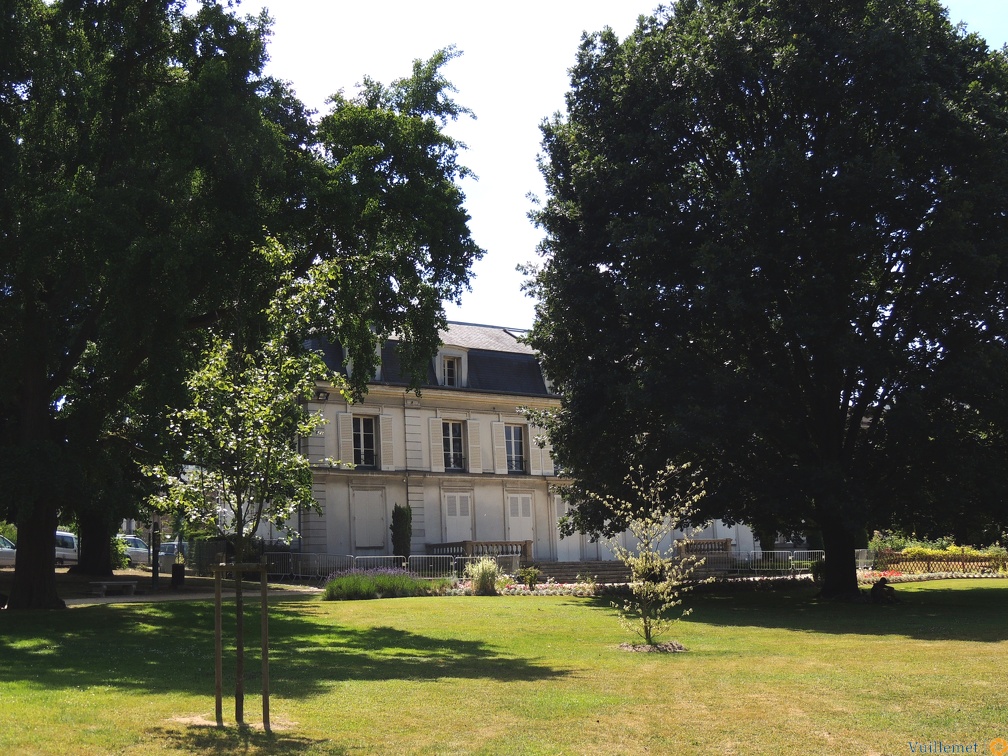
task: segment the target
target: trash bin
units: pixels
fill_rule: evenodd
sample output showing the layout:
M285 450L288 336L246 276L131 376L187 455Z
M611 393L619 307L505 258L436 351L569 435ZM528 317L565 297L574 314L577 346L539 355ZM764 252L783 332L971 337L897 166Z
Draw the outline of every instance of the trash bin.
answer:
M174 590L182 587L184 583L185 571L185 565L181 563L174 563L171 567L171 586Z

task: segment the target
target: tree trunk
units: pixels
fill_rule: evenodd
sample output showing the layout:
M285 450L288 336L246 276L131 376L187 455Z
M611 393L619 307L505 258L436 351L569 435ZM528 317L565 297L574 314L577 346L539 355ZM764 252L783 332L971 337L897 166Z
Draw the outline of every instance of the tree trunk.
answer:
M822 535L825 554L824 579L821 595L823 598L838 599L852 599L860 596L857 580L855 552L856 540L854 533L844 523L827 521L822 523Z
M7 609L50 609L65 608L65 603L57 594L55 576L55 533L58 522L56 507L36 502L26 514L18 516L17 526L18 530L16 564L11 592L7 605Z
M57 595L55 575L55 534L58 524L57 492L50 486L54 476L58 480L61 470L45 466L61 465L60 448L49 440L53 437L49 427L51 398L46 391L46 361L42 355L37 354L24 357L18 393L20 408L18 427L14 430L11 446L23 455L21 459L26 485L14 495L27 502L17 507L16 523L18 530L16 563L11 593L7 605L7 609L42 609L65 608L65 604ZM23 325L30 339L26 343L38 345L46 342L41 333L41 319L30 306Z
M101 577L111 576L113 572L111 560L111 537L116 529L108 523L108 513L103 513L91 511L78 511L78 518L80 546L79 563L73 572L86 575Z
M235 561L236 567L234 574L235 583L236 627L235 704L235 717L237 725L244 726L244 607L242 587L243 572L238 566L242 564L245 552L244 539L240 534L236 539ZM240 522L238 526L245 527Z

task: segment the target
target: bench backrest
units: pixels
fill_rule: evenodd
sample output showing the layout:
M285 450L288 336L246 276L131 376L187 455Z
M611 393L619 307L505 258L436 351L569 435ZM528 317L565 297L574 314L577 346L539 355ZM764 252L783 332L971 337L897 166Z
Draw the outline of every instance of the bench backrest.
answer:
M723 539L702 539L682 540L676 541L676 546L680 555L693 554L710 554L731 553L732 545L732 538L725 538Z

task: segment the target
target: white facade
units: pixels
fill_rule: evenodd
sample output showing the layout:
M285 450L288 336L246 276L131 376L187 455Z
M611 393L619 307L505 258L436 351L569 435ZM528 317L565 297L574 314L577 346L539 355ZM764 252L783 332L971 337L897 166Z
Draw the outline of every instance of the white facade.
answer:
M549 446L539 447L541 430L529 424L521 410L559 407L559 399L548 391L531 349L517 340L514 332L495 327L452 324L441 334L443 347L430 363L428 383L419 396L396 378L394 360L383 361L379 380L372 382L362 404L347 403L334 390L313 406L327 421L312 438L302 439L302 449L313 463L315 496L323 513L302 512L299 525L302 552L360 556L392 554L390 518L394 505L409 505L412 511L412 554L427 553L430 545L472 541L530 541L535 561L586 561L613 558L607 547L579 534L560 539L557 522L566 513L566 504L553 490L557 480ZM752 537L747 528L729 528L718 522L706 537L733 537L741 548L751 548Z

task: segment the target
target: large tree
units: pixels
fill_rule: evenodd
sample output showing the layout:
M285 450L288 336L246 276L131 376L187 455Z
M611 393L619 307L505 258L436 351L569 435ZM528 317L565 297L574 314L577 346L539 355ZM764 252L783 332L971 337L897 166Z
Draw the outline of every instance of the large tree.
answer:
M455 159L457 146L440 128L460 113L438 68L453 54L445 50L387 89L371 82L359 98L336 97L332 112L317 121L283 84L264 77L268 18L243 18L209 0L188 14L183 0L12 1L0 17L0 394L0 478L7 517L18 523L18 558L9 607L59 607L54 578L53 535L59 517L94 517L98 533L108 530L107 504L95 503L93 491L111 487L123 468L157 452L159 414L175 400L202 344L201 329L227 321L230 313L261 312L277 288L277 272L251 251L270 233L285 244L295 273L327 260L332 291L323 330L347 345L361 365L373 358L375 342L394 328L424 345L436 337L442 299L456 297L479 250L469 237Z
M562 408L549 423L555 455L573 481L574 526L601 533L623 524L585 492L618 492L628 459L659 470L671 459L707 479L702 513L783 531L821 529L826 554L825 595L856 592L853 553L858 534L870 525L908 524L923 531L1008 522L1005 491L1008 363L1006 352L1008 249L1008 56L952 26L937 0L678 0L621 42L608 30L584 38L572 73L566 111L543 125L547 200L533 215L546 234L530 289L541 298L531 339L562 397Z

